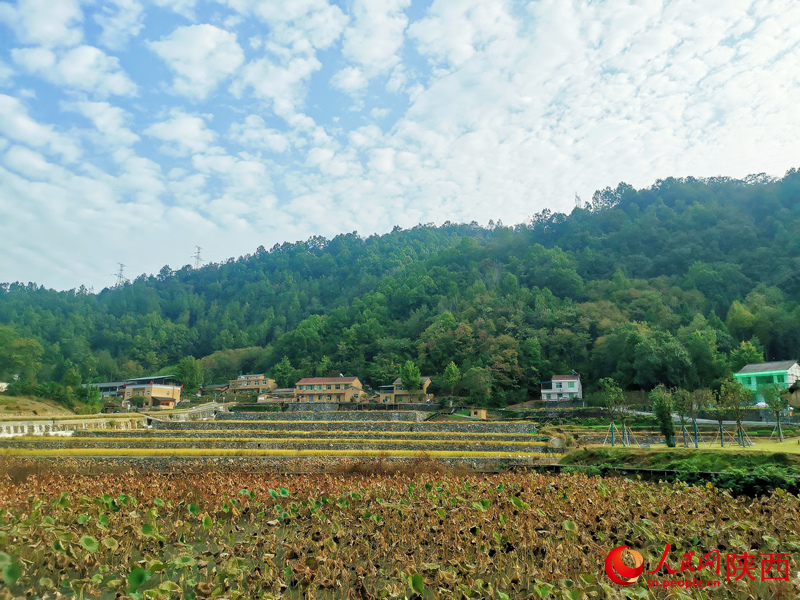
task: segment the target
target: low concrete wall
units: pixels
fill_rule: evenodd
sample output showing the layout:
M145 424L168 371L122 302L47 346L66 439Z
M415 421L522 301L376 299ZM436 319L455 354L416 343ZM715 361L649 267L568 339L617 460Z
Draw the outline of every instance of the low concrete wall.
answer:
M112 429L121 430L134 429L141 426L145 420L144 416L134 415L128 415L124 417L108 415L104 418L92 417L80 418L82 417L51 419L35 419L6 420L0 421L0 438L24 435L71 435L74 431Z

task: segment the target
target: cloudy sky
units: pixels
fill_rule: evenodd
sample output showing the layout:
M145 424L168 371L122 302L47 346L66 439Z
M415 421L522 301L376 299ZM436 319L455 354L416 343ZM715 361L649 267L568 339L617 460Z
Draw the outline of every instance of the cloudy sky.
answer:
M363 236L426 222L502 220L505 224L519 223L544 208L570 211L576 191L587 201L595 190L624 181L641 188L664 176L778 174L800 164L800 3L795 0L570 1L436 0L23 0L0 3L0 281L32 281L61 289L87 284L97 291L113 283L118 261L130 276L188 264L196 244L206 259L217 262L281 242L358 230Z

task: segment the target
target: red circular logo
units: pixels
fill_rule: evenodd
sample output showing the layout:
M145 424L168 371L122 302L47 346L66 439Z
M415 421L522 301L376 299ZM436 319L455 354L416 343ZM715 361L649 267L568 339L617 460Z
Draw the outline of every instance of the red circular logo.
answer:
M631 585L635 583L644 570L644 561L642 555L626 546L620 546L611 550L607 556L605 562L605 567L606 573L611 580L616 583L622 585ZM622 553L626 550L633 557L635 566L631 567L625 564L622 559Z

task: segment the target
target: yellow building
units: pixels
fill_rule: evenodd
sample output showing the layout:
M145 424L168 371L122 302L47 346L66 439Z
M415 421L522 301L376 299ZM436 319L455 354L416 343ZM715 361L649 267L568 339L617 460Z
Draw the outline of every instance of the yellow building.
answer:
M229 382L228 392L235 394L253 392L260 394L271 392L277 388L275 380L269 378L262 374L251 374L249 375L242 375L235 379Z
M295 398L300 401L317 402L360 402L367 401L368 397L359 379L355 377L318 377L314 378L304 378L298 381L295 386Z
M144 398L144 407L162 406L173 407L181 400L181 386L162 384L148 383L150 384L141 384L125 385L122 389L121 394L124 400L129 400L136 396Z
M423 402L434 397L426 392L431 382L431 378L427 376L421 377L422 385L421 389L417 390L407 390L403 389L402 380L398 377L391 386L381 386L380 391L380 401L386 403L415 402Z

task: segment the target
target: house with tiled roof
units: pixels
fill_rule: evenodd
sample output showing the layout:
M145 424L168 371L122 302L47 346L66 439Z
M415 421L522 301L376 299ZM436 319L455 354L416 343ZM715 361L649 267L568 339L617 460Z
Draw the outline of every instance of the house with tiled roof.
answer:
M574 373L567 375L553 375L550 381L545 381L541 382L541 399L546 401L557 400L582 399L582 387L580 375Z
M362 402L368 400L368 394L364 391L362 383L357 377L319 377L303 378L295 383L295 396L299 401L318 402Z
M797 405L800 398L800 364L795 360L786 360L752 364L748 364L734 374L734 378L740 382L744 387L752 391L759 401L763 400L758 391L762 387L777 384L783 389L790 389L793 393L792 405Z

